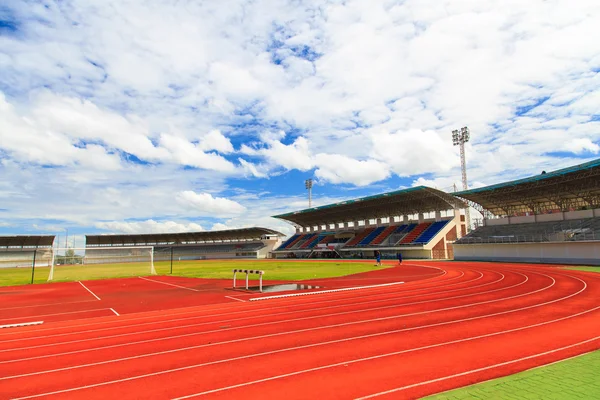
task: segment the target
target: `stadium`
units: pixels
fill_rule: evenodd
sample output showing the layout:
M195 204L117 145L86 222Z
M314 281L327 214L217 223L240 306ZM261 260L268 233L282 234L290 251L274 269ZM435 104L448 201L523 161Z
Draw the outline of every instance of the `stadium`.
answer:
M277 231L262 227L202 232L126 235L87 235L85 248L59 248L54 235L0 236L0 274L7 286L1 287L0 330L2 398L34 398L54 395L69 398L104 398L108 396L156 398L255 398L284 396L291 398L419 398L440 393L435 398L526 398L592 397L600 391L585 357L573 358L583 372L573 384L563 370L549 381L564 386L564 392L541 383L545 369L536 368L581 355L595 355L600 347L600 282L590 266L600 264L600 159L587 163L500 184L452 193L419 186L273 216L292 225L296 233L288 237ZM472 230L467 221L470 208L483 215L482 223ZM510 378L519 372L520 387L511 386ZM241 272L246 286L231 279ZM461 397L446 391L464 387ZM373 265L379 255L383 265ZM487 386L471 385L488 381Z

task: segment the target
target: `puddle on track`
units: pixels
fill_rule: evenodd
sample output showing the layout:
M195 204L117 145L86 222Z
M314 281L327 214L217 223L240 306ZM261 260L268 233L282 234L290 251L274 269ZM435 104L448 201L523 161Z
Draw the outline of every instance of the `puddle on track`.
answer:
M267 285L263 285L263 293L268 293L286 291L301 290L305 290L320 289L321 287L319 286L303 284L298 284L293 283L289 284L283 284ZM259 292L259 286L255 286L253 287L249 287L248 290L254 292Z

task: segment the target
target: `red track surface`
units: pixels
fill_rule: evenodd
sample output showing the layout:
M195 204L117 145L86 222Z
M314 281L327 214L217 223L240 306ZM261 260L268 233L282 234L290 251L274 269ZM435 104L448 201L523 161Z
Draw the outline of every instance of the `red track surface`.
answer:
M56 314L57 307L79 307L89 300L110 308L121 307L121 316L106 313L104 317L45 323L39 326L0 330L0 398L34 398L46 396L84 399L127 398L187 398L198 397L225 398L413 398L516 372L600 348L600 280L597 275L542 266L475 263L420 263L339 279L316 282L328 288L401 281L406 284L247 303L224 297L247 298L245 294L210 286L207 280L191 286L189 279L155 278L174 285L154 303L136 304L151 301L138 293L156 282L140 280L84 282L100 301L77 283L52 301L65 304L48 306L48 314ZM58 290L59 284L40 287L2 289L4 303L21 308L2 309L0 324L11 323L6 319L39 316L39 311L27 295L27 290ZM181 305L204 304L186 308L159 310L166 301L175 305L178 298ZM145 308L160 311L135 312ZM75 312L68 318L80 318Z

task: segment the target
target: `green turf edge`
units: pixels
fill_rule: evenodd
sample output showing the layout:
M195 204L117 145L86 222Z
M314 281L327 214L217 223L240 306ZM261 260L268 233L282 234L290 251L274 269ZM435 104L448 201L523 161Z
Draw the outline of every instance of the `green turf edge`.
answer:
M562 269L573 270L583 271L600 273L600 266L563 266Z
M244 260L204 260L202 261L182 261L173 263L173 276L213 279L232 279L232 269L259 269L265 271L264 284L274 281L301 281L313 279L321 279L346 276L354 274L393 267L395 265L387 264L376 266L370 259L363 262L327 261L310 261ZM81 266L63 266L56 268L53 282L47 281L50 268L46 267L36 267L35 272L34 283L39 284L61 282L123 278L138 276L149 276L149 264L133 263L97 266L93 265ZM31 268L5 268L0 270L0 286L8 286L25 285L31 283ZM165 260L154 263L157 275L170 275L171 264ZM259 279L258 275L252 273L248 278L253 281ZM244 274L238 274L238 279L245 279Z
M516 374L425 397L422 399L431 400L503 399L600 399L600 350L598 350L545 366L535 368Z

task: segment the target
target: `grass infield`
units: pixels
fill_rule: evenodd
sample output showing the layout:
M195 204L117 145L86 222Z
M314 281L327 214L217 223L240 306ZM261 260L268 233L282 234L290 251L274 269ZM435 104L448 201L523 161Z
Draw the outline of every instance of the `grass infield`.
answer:
M292 281L336 277L385 268L375 266L373 261L357 262L281 261L271 260L204 260L200 261L173 261L173 275L177 276L218 279L232 279L232 269L259 269L265 271L263 281ZM119 264L56 266L53 282L119 278L135 276L150 276L150 263L123 263ZM32 272L31 266L18 268L0 268L0 286L23 285L31 282ZM35 267L34 283L47 283L50 267ZM169 275L171 270L170 262L155 262L155 268L158 275ZM250 280L257 280L259 276L250 274Z
M505 399L600 399L600 350L546 366L533 369L509 376L488 381L462 388L437 394L423 398L429 400Z

